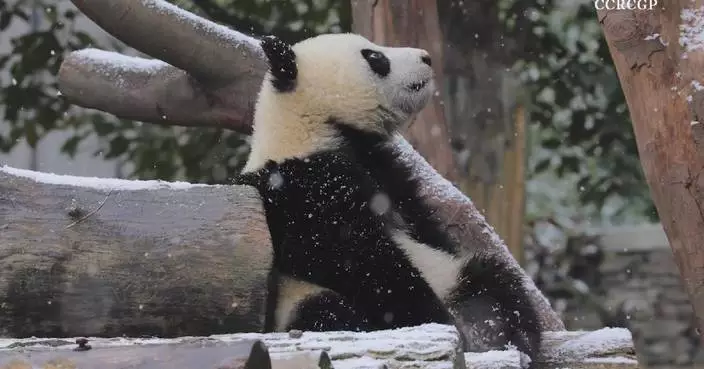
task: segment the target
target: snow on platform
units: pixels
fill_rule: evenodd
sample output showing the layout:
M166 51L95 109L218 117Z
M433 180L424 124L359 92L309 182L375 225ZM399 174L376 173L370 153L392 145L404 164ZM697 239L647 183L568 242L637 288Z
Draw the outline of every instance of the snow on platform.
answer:
M255 339L262 340L266 345L276 365L277 360L289 357L294 353L311 352L313 357L319 357L320 352L325 351L335 369L374 369L389 368L448 369L521 369L527 362L526 357L515 350L492 351L481 353L461 353L459 336L455 327L437 324L427 324L421 326L373 332L325 332L271 333L267 334L251 333L216 335L205 337L183 337L172 339L148 338L89 338L90 345L94 348L174 344L202 342L232 343ZM604 328L593 332L546 332L545 337L545 346L541 356L537 361L537 368L572 368L595 369L599 368L638 369L630 332L622 328ZM5 350L16 350L19 346L23 350L70 350L76 347L74 339L32 339L0 339L0 353Z

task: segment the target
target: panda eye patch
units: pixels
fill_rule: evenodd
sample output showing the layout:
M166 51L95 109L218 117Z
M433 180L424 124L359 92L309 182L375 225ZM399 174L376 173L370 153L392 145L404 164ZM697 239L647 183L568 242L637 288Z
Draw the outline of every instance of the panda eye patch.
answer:
M389 60L383 53L369 49L362 49L361 52L362 55L369 65L373 72L380 76L380 77L384 77L388 75L390 71L390 64Z

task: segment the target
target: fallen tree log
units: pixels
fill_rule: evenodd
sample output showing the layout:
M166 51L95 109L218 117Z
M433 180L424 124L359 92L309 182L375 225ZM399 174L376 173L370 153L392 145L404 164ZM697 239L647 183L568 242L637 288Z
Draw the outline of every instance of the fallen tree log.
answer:
M4 167L0 174L0 278L0 314L0 335L13 337L40 336L95 335L99 336L151 334L166 337L209 334L219 332L257 332L263 328L268 273L271 265L271 244L261 204L254 189L243 186L210 186L152 181L134 181L63 176ZM451 228L455 218L483 219L480 214L465 213L471 201L459 206L451 201L466 198L446 181L430 167L403 139L396 144L404 154L401 158L416 168L415 172L429 185L424 188L427 199ZM488 244L474 237L491 237L490 228L471 229L470 235L453 233L468 253ZM560 329L547 302L527 275L525 281L532 290L548 330ZM474 226L489 227L486 223L469 223Z
M63 176L0 167L0 335L7 337L48 336L54 337L77 336L154 335L164 337L262 331L268 278L272 259L270 239L259 196L253 188L242 186L209 186L151 181L131 181Z
M459 336L455 327L436 324L365 333L343 332L296 332L286 333L213 335L206 337L183 337L174 339L88 338L89 351L72 351L77 347L74 339L55 340L35 339L12 339L0 340L0 366L12 360L19 362L45 363L51 360L80 368L79 363L90 363L90 367L109 369L125 368L154 369L166 368L170 362L173 368L231 368L212 364L238 354L240 358L254 342L263 342L267 349L272 369L304 368L367 369L371 368L464 369L520 369L526 362L525 357L516 350L462 353ZM545 332L545 343L535 368L612 369L638 369L630 331L622 328L605 328L591 332ZM151 352L158 356L158 360L144 358ZM182 360L186 352L190 355L187 367ZM234 347L230 354L222 347ZM203 347L201 352L193 347Z

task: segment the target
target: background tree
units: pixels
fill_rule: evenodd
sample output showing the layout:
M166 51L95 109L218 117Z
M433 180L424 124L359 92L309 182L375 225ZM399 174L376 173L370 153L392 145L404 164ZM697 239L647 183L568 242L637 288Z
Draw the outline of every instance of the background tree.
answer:
M701 288L704 278L704 257L700 243L704 236L704 184L700 175L704 167L704 127L700 121L704 115L704 88L702 84L701 72L704 68L704 1L671 1L651 11L626 10L618 11L599 11L598 16L608 43L628 105L644 170L653 200L656 205L699 324L700 332L704 327L704 295Z

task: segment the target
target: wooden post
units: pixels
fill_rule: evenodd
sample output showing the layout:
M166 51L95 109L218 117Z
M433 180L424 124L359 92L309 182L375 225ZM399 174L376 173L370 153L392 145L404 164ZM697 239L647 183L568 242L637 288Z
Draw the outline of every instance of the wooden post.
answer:
M525 200L526 134L525 111L524 107L520 105L515 109L514 123L515 132L505 148L499 181L494 184L484 186L491 196L485 211L487 218L494 224L498 234L503 238L512 254L519 264L523 264L524 259L523 244L523 235Z

